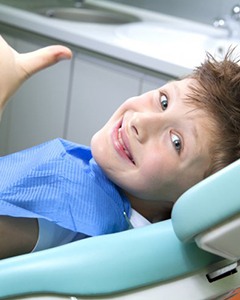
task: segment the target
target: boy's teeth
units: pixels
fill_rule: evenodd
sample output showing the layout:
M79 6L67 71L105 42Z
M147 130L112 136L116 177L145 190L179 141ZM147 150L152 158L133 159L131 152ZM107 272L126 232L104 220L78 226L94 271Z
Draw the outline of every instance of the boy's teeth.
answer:
M121 128L119 128L118 133L118 139L121 144L123 147L124 148L122 137L121 132Z
M119 128L118 133L118 137L119 141L123 148L126 153L127 150L125 148L122 138L121 132L121 128Z

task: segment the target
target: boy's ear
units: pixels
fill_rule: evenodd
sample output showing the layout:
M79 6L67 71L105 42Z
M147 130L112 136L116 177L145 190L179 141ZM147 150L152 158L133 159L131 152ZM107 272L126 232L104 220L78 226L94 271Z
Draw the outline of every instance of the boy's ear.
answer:
M58 62L63 59L69 59L72 57L72 53L70 49L66 47L58 45L53 46L49 46L35 51L23 54L20 54L17 52L0 36L0 115L1 115L8 100L12 95L25 80L35 73Z

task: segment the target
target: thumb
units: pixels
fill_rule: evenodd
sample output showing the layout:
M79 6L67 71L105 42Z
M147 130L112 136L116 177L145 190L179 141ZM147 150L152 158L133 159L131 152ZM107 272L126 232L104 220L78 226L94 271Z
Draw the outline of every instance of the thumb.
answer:
M16 58L16 62L19 68L19 74L21 79L19 80L24 80L29 77L35 73L56 63L64 59L69 59L72 57L72 53L70 49L64 46L57 45L55 46L50 46L28 53L22 54L18 54Z
M65 59L69 59L72 57L72 53L70 49L64 46L57 45L55 46L50 46L31 52L23 54L20 54L17 52L0 36L0 117L1 119L1 114L7 102L11 96L24 81L25 80L32 75L37 72L56 63L60 60Z

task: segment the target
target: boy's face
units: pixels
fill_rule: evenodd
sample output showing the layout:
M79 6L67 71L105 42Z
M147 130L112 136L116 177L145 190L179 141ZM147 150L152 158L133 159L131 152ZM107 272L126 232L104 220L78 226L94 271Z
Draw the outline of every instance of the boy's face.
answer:
M210 161L209 153L210 143L210 134L208 129L210 122L207 114L203 111L186 102L186 95L190 93L189 84L194 83L193 79L186 79L169 83L159 89L148 92L140 96L131 98L122 104L102 129L93 136L92 143L92 152L95 159L110 179L121 188L132 198L136 199L175 202L179 196L191 186L203 179L204 173L208 168Z

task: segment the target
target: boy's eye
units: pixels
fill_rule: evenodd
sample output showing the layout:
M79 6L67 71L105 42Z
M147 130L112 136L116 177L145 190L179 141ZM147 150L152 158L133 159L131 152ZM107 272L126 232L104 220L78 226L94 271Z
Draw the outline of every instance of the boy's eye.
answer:
M177 152L180 152L182 148L182 144L181 140L177 135L173 134L171 134L171 138L173 145Z
M161 96L160 94L160 103L163 111L167 109L168 105L168 101L167 96L162 94Z

